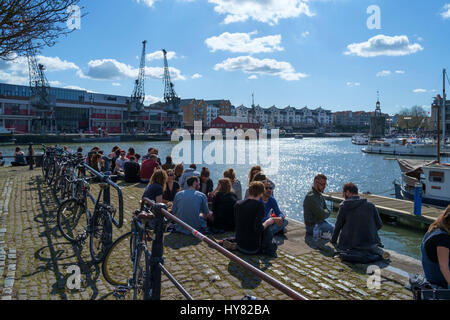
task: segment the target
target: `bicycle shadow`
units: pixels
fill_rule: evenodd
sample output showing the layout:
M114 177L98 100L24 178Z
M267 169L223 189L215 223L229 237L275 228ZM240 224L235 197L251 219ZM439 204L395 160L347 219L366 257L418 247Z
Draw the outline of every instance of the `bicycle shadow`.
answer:
M68 242L59 234L56 219L57 208L51 190L39 175L36 180L38 195L38 199L42 214L35 216L34 221L44 227L45 230L38 235L46 240L47 245L37 250L34 255L35 259L43 262L43 265L38 266L36 271L23 277L28 277L43 272L51 271L55 274L56 280L52 285L51 295L59 295L61 299L68 300L68 292L73 293L87 291L89 288L92 292L91 299L96 299L99 291L96 283L100 276L101 271L98 265L91 260L89 255L83 254L82 247L74 243ZM81 279L79 290L70 290L67 286L69 278L72 275L66 271L70 266L76 266L79 268Z

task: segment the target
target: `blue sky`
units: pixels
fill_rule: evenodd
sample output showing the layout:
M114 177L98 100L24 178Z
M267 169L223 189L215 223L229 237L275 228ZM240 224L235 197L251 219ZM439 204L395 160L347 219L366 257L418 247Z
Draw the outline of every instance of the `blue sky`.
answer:
M380 93L383 112L396 113L403 107L418 105L429 106L434 96L442 91L442 69L450 67L450 0L425 1L389 0L199 0L97 0L81 2L87 15L81 18L81 29L61 38L55 46L43 50L39 58L47 67L47 77L52 85L60 87L77 87L97 92L124 95L131 95L139 61L142 40L147 40L147 76L145 87L148 103L163 96L162 69L163 62L158 51L164 48L169 52L171 70L177 92L181 98L215 99L229 99L235 106L251 104L251 93L255 93L255 102L263 106L323 107L332 111L347 110L374 110L378 89ZM0 62L0 82L28 84L26 63L19 58L16 63ZM371 4L380 8L381 29L369 29L366 22L372 15L366 12Z

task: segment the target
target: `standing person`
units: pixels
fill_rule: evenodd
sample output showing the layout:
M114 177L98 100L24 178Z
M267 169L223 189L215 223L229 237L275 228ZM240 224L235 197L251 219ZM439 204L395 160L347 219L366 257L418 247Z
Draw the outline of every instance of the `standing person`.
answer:
M327 181L327 177L321 173L315 176L312 189L306 195L303 203L304 213L304 222L306 226L306 235L313 235L315 226L317 231L322 238L329 240L333 232L334 228L332 225L325 220L330 216L330 212L327 207L325 200L322 195L326 187Z
M232 192L234 192L236 194L237 200L238 201L242 200L242 189L241 182L236 178L235 173L233 168L230 168L223 173L224 177L225 178L229 178L232 184Z
M14 155L14 161L10 164L13 166L24 166L26 165L25 154L21 151L20 147L16 147Z
M187 184L187 179L192 176L200 177L200 173L195 169L197 168L195 164L191 164L190 167L185 170L180 178L179 183L182 189L185 190L189 188L189 187Z
M446 209L430 226L424 237L421 245L422 265L427 281L434 285L444 288L450 289L450 204Z
M166 170L167 175L167 179L166 188L163 195L163 202L168 204L168 207L171 207L176 194L180 189L180 185L175 180L175 175L173 170L171 169Z
M176 180L179 184L180 183L180 179L184 171L184 167L183 167L182 163L180 163L176 165L174 170L175 178L175 182ZM181 185L180 186L181 188Z
M284 231L284 228L288 225L288 221L286 220L284 215L279 208L278 203L272 195L273 191L273 183L269 180L263 181L264 187L264 191L261 200L263 202L265 209L265 216L263 222L272 217L276 223L271 225L269 228L273 235Z
M218 187L214 195L212 202L212 206L211 225L213 229L218 232L227 231L234 231L235 227L234 212L234 206L237 201L237 197L232 191L232 186L230 178L223 178L218 181Z
M133 155L124 165L124 178L125 182L130 183L135 183L140 182L140 175L139 177L140 170L140 166L135 157Z
M143 196L158 203L162 203L163 201L163 195L167 180L167 175L165 171L160 169L157 169L153 174L148 185L145 190Z
M210 172L208 168L207 167L203 167L201 172L200 175L200 189L199 191L203 193L208 197L211 195L214 187L212 179L210 179Z
M156 155L152 154L148 160L143 161L143 162L140 169L140 179L141 183L148 183L154 172L159 166Z
M172 162L172 158L171 156L167 156L166 159L166 161L164 165L162 165L162 169L167 171L169 169L173 169L175 168L175 164Z
M187 179L186 184L188 188L177 193L174 199L172 207L172 212L181 220L195 229L205 233L207 232L206 216L210 214L206 196L197 190L199 186L199 176L192 176ZM191 234L186 230L176 223L175 230L178 232L186 234Z
M358 189L356 185L352 183L348 183L343 186L343 192L344 200L340 205L333 235L330 242L335 245L340 252L343 260L347 260L352 257L350 262L368 263L383 259L384 252L380 247L381 243L378 233L382 226L382 222L376 207L366 199L361 199L358 194ZM387 258L387 253L384 257Z
M245 254L255 254L262 253L273 257L276 256L277 245L273 240L273 234L268 228L276 222L272 217L263 222L265 215L265 209L263 204L260 200L264 192L264 183L257 181L255 181L249 184L249 198L237 202L234 207L234 212L236 228L236 233L235 233L238 250Z
M126 156L126 158L130 160L131 157L135 157L135 149L132 147L131 146L128 150L128 152Z

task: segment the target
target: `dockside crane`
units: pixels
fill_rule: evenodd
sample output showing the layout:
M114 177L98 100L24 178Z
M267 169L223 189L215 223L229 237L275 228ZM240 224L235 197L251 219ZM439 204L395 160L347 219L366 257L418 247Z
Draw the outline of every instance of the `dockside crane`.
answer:
M164 124L167 128L173 129L182 125L182 119L180 113L181 112L180 105L181 100L176 93L174 89L174 85L171 80L169 68L167 58L167 52L164 48L162 50L164 57L164 96L165 106L164 110L167 114L167 118Z
M47 79L45 75L45 66L37 62L35 51L32 46L31 41L26 51L26 56L28 61L29 73L29 84L31 93L30 100L31 105L35 108L36 116L32 123L32 131L38 133L54 132L55 128L55 112L56 98L50 94L50 87Z
M145 63L146 45L147 41L145 39L142 43L142 49L138 77L135 81L134 88L128 106L128 117L127 126L129 130L131 130L145 125L139 123L144 109L145 92L144 88L145 76Z

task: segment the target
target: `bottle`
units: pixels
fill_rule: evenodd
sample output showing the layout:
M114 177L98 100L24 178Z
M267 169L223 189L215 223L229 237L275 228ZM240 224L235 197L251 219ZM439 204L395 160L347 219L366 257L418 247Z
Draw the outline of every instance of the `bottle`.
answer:
M317 224L315 224L313 231L313 238L316 242L319 238L320 232L319 225Z

